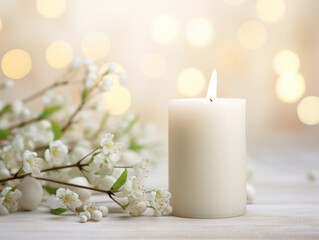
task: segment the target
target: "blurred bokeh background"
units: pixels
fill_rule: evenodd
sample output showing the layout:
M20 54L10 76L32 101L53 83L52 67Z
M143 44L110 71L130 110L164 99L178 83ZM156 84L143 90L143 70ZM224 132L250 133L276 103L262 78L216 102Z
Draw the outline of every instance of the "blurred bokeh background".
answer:
M26 96L48 85L65 72L65 67L76 57L88 57L93 59L100 68L106 63L118 63L117 68L126 73L129 81L121 90L113 91L113 97L122 102L113 106L113 114L135 112L143 122L154 122L165 135L167 131L167 104L169 99L185 97L204 97L212 70L216 67L218 75L218 97L238 97L247 99L247 122L248 152L257 157L258 149L280 144L295 145L313 149L319 149L319 33L318 20L319 0L197 0L181 1L163 0L159 1L141 0L132 1L122 0L0 0L0 36L1 82L7 78L15 79L17 87L13 95L4 97L9 100L14 97ZM317 152L310 158L318 158Z

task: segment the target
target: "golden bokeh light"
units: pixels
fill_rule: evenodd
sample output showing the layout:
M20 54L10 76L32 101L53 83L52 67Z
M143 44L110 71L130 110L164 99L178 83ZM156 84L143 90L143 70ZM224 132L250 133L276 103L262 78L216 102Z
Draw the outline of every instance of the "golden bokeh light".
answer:
M298 101L303 95L305 91L305 82L303 77L299 74L294 74L290 73L282 76L277 80L276 87L276 93L280 100L286 103L292 103Z
M282 51L278 52L274 58L273 63L273 67L275 71L278 75L283 75L289 73L296 73L299 71L300 63L299 56L298 58L297 54L290 50L280 50Z
M110 64L113 65L114 69L114 72L117 73L124 73L126 72L124 68L121 64L116 63L107 63L103 65L99 68L99 72L97 73L101 74L105 73L108 69L110 65Z
M240 43L244 48L253 50L258 48L262 46L266 41L267 37L267 33L265 27L260 23L256 21L248 21L241 25L238 31L238 39Z
M241 70L245 64L246 61L244 51L239 45L223 45L218 49L217 56L217 69L224 71L228 73L235 72Z
M303 98L299 104L298 103L297 112L298 116L301 122L307 125L315 125L319 123L319 97L315 96L310 96Z
M152 52L153 53L149 53L144 56L141 62L141 70L144 75L149 78L153 79L158 78L164 75L165 71L166 73L167 63L165 57L161 54L160 53Z
M189 97L195 96L202 92L205 86L205 77L203 73L199 70L195 68L189 68L185 69L179 74L177 82L178 91L184 96Z
M19 49L15 49L8 51L3 57L1 63L1 67L4 74L9 78L15 79L19 79L24 77L30 72L32 65L32 61L30 56L26 51Z
M284 14L285 10L285 4L283 0L257 0L256 7L256 13L257 15L262 21L272 23L277 21L281 19Z
M211 23L207 20L203 18L195 18L188 24L187 29L187 38L190 43L195 46L203 46L208 44L211 40L213 36L213 29Z
M103 98L106 104L106 109L110 111L110 113L114 115L118 115L124 113L129 107L131 103L131 97L129 92L128 89L122 86L118 85L114 86L112 86L109 92L104 93Z
M168 15L161 15L156 18L153 22L151 26L151 34L154 40L158 42L159 43L167 43L173 40L175 37L177 33L178 29L178 24L177 20L174 16Z
M50 18L57 18L59 17L65 12L66 8L66 1L64 0L37 0L36 5L37 10L43 17Z
M244 2L245 1L247 0L224 0L227 4L232 5L238 5Z
M105 33L99 32L92 32L85 36L83 40L82 41L82 51L85 56L90 58L94 60L99 60L103 58L109 53L110 49L110 42L108 38Z
M46 57L47 61L51 67L56 68L63 68L70 64L73 58L73 50L69 43L59 40L50 44L46 51Z

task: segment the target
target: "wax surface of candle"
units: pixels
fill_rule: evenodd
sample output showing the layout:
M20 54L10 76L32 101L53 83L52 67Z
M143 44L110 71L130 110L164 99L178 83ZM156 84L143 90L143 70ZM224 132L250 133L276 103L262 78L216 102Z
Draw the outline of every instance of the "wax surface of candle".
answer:
M212 80L207 94L207 98L197 99L178 99L169 101L169 189L172 194L171 202L173 207L173 214L177 216L197 218L219 218L243 215L246 211L246 101L243 99L230 99L216 98L216 71L212 76ZM211 102L208 98L213 98Z

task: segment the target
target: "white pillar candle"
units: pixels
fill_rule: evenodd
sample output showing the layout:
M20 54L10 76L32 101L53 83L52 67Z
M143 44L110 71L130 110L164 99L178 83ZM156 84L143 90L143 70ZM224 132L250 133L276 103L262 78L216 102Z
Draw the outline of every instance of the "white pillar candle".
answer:
M169 101L169 190L172 194L171 203L173 207L173 215L182 217L203 218L219 218L237 216L245 214L246 210L246 105L245 99L228 99L216 98L216 73L213 74L207 97L202 99L178 99Z

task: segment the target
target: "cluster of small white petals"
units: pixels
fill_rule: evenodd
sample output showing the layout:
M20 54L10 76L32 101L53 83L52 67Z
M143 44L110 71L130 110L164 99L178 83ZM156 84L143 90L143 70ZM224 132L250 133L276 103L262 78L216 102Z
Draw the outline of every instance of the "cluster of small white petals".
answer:
M10 176L10 172L7 168L4 162L2 161L0 161L0 179L8 178Z
M113 164L113 165L119 161L123 150L124 148L124 144L121 142L114 142L113 137L114 139L114 135L110 133L108 133L104 135L100 142L100 146L102 147L103 154L106 156L107 160L107 162Z
M16 212L18 208L18 200L21 198L22 194L19 190L15 189L14 191L11 187L5 187L2 191L0 197L0 215L7 215L11 212Z
M99 87L100 87L100 88L103 92L107 92L110 91L110 90L113 85L113 83L111 79L107 78L106 78L104 79L103 79Z
M52 91L48 91L44 94L43 99L43 103L47 106L62 106L68 103L70 100L68 95L58 95L56 94Z
M149 163L149 159L144 159L140 161L133 166L134 171L136 176L142 178L144 178L148 176L150 169Z
M45 152L45 160L49 162L53 161L53 163L58 164L62 163L64 159L68 152L68 148L61 140L57 140L55 141L50 143L49 146L49 150L48 148Z
M84 87L86 88L90 88L94 85L98 75L97 72L97 67L92 60L88 58L87 60L86 58L84 62L86 67L87 72L86 77L84 83Z
M122 201L128 200L126 201L128 202L120 205L125 206L125 211L133 216L138 216L142 214L146 210L147 206L146 191L144 183L145 176L146 178L149 170L148 161L147 159L141 161L133 167L135 174L127 180L125 184L114 194Z
M19 116L22 113L24 106L21 100L19 99L17 99L13 101L11 105L11 109L13 113L15 116Z
M107 207L105 206L98 206L94 203L87 203L89 204L85 204L83 208L84 210L84 211L80 213L79 218L80 216L80 222L84 223L88 221L89 220L97 221L101 221L103 216L104 217L107 216L108 212L109 212Z
M74 192L69 189L59 188L56 193L56 196L52 198L49 200L49 204L52 209L62 208L67 209L74 211L76 211L74 210L82 205L82 201L79 198L78 194Z
M36 152L32 152L28 150L26 150L23 155L23 168L24 172L28 173L32 173L32 175L39 175L41 171L41 169L42 159L38 157L37 153Z
M1 89L10 89L14 87L15 83L12 79L6 79L0 86Z
M172 212L172 208L170 204L171 193L167 191L157 190L153 191L152 191L147 194L147 198L151 207L154 211L154 215L156 216L160 216L164 214L169 214Z
M146 211L147 207L146 202L141 200L130 197L129 196L129 201L128 205L125 209L125 212L133 216L139 216L141 215Z
M47 144L54 139L54 135L52 131L51 122L47 120L44 119L40 121L32 124L29 124L20 130L20 133L23 135L25 144L29 146L25 146L25 149L32 149L36 146L42 146Z

